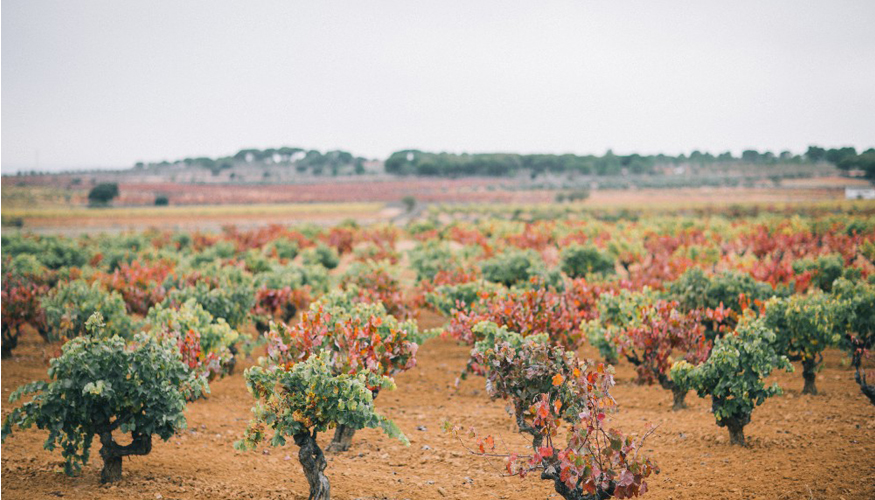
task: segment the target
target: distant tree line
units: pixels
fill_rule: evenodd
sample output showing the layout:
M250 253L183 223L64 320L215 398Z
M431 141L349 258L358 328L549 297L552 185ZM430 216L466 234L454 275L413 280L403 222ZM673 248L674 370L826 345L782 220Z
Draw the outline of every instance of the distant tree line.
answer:
M385 171L391 174L453 177L466 176L509 176L525 170L535 176L544 173L576 173L586 175L611 176L623 174L656 174L659 168L683 165L694 165L705 166L715 164L740 163L755 164L797 164L818 161L830 161L825 159L815 160L786 151L777 155L768 151L745 150L740 157L734 157L730 151L715 155L707 152L694 151L689 155L672 156L663 154L653 155L616 155L610 150L603 156L566 154L562 155L542 154L525 155L508 153L467 154L435 153L412 150L394 152L385 162Z
M814 146L810 146L805 155L815 161L825 161L834 164L839 168L846 171L858 170L863 172L864 176L869 179L875 180L875 148L870 148L858 154L855 148L851 147L846 147L831 149L825 149L821 147Z
M365 158L353 156L350 152L338 150L323 153L317 150L308 150L300 148L282 147L261 150L257 149L243 149L232 156L214 158L206 157L197 157L187 158L173 162L164 161L155 163L147 163L139 162L135 165L136 169L163 167L182 164L182 165L206 168L216 175L237 165L255 164L266 165L280 165L293 166L297 171L302 173L308 171L316 175L329 173L336 176L341 169L350 169L357 174L363 174Z

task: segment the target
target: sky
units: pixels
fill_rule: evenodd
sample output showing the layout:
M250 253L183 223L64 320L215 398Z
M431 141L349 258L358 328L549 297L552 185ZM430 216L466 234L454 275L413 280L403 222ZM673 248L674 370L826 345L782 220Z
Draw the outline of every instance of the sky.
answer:
M202 1L2 0L1 93L2 171L131 167L135 162L233 154L241 148L294 147L346 150L363 157L384 158L395 150L603 154L608 148L619 154L741 151L745 149L804 152L808 145L875 147L875 1L825 1L485 1Z

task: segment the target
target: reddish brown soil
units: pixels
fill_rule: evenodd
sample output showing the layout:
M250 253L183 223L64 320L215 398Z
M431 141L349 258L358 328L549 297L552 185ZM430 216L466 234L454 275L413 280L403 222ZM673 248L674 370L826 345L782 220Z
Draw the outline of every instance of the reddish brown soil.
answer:
M802 377L798 372L774 377L786 391L754 411L752 423L745 429L749 444L745 449L729 445L727 430L716 427L707 402L689 394L690 409L672 413L670 393L658 388L632 385L632 369L624 363L618 367L615 395L621 410L611 418L616 426L628 432L643 431L647 422L660 424L657 433L648 440L644 449L659 463L663 472L649 481L651 490L644 498L799 499L805 498L856 499L875 498L875 408L861 395L838 352L829 352L817 382L823 395L801 397ZM502 477L503 461L468 455L460 443L440 430L445 420L498 435L516 451L524 452L524 439L515 433L501 403L488 400L482 379L472 378L453 390L454 379L466 362L468 349L444 340L431 340L421 348L417 367L397 377L398 391L381 393L376 403L382 413L394 419L412 441L409 448L370 429L357 433L351 451L330 457L328 472L334 496L340 499L363 498L556 498L549 484L536 478ZM37 430L17 432L2 447L2 495L9 499L59 497L80 499L105 498L306 498L307 487L293 446L239 453L231 447L246 426L252 402L240 373L213 383L211 398L191 404L187 412L189 429L166 442L158 442L149 456L124 459L124 481L113 487L99 486L99 456L95 447L92 462L77 478L61 474L61 453L42 450L45 433ZM25 337L12 360L3 360L3 400L20 384L46 375L41 342L35 334ZM427 315L422 322L425 327L437 326L441 319ZM12 405L3 404L4 417ZM324 446L330 435L319 438Z

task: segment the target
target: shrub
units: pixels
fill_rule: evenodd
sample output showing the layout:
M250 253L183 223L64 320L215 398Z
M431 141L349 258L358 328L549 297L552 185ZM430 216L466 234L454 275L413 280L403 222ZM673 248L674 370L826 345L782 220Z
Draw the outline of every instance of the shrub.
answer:
M415 357L419 344L425 340L413 321L401 322L389 314L381 304L349 303L347 295L340 293L331 293L323 300L313 305L295 326L289 327L283 324L273 325L267 335L268 343L268 359L271 364L284 366L323 352L331 353L332 369L338 374L369 373L379 377L392 376L415 366ZM329 450L344 451L349 448L355 429L339 425ZM378 394L380 386L369 386L374 396Z
M597 301L598 313L596 318L584 322L581 327L585 335L591 344L596 347L607 362L615 365L618 361L618 346L616 340L620 338L623 332L638 325L640 321L640 312L655 302L656 296L646 287L643 292L633 292L626 290L601 294Z
M355 231L358 227L355 221L350 221L349 227L343 226L336 226L330 229L327 234L322 236L323 241L329 246L335 249L339 255L343 255L347 253L352 252L355 240Z
M534 250L520 250L512 249L481 262L481 268L484 278L488 281L503 284L508 287L519 284L526 284L533 278L543 276L546 272L544 264L539 255Z
M774 298L766 303L765 316L765 325L776 334L776 350L792 361L802 361L804 386L802 393L817 395L816 374L822 362L822 353L824 349L839 342L841 336L836 332L835 323L837 310L835 301L823 293L805 296L795 295L788 298Z
M566 499L629 497L641 495L647 491L646 478L659 469L648 459L639 459L637 455L643 440L637 442L606 426L606 413L617 406L610 394L614 381L609 367L588 364L579 360L574 353L546 343L543 336L525 338L489 323L483 323L477 327L491 332L490 339L476 344L473 354L478 363L487 368L487 390L491 398L509 400L508 411L514 416L519 432L532 435L532 455L510 454L507 458L508 473L523 477L533 471L540 471L540 478L552 481L556 492ZM494 454L494 437L477 438L479 454ZM567 441L563 446L555 441L558 429L567 424Z
M665 295L667 299L677 301L682 310L709 309L715 310L725 308L731 311L725 321L726 327L730 329L735 326L744 309L748 303L763 302L776 295L781 296L784 292L774 290L769 284L760 282L745 274L729 271L709 277L699 268L690 268L677 279L667 285ZM713 323L705 323L708 338L712 340L721 333L713 328Z
M129 312L144 315L148 312L150 308L164 299L166 292L162 284L172 270L172 266L167 262L160 262L153 265L144 264L139 261L135 261L130 264L123 263L111 274L101 276L101 280L108 289L119 293L122 297Z
M75 280L57 285L40 303L45 312L47 327L47 341L65 340L86 334L86 321L95 313L101 313L106 334L110 336L116 335L129 339L135 331L135 323L127 313L125 303L121 295L114 291L108 293L98 282L88 285L84 280Z
M255 366L246 370L244 375L249 391L257 401L252 411L254 415L242 440L234 444L237 449L251 449L264 440L267 430L274 430L270 442L271 446L283 446L290 435L299 449L298 457L308 481L311 499L328 499L330 495L330 483L324 472L328 464L317 442L317 434L339 425L352 429L380 428L388 435L409 445L408 440L393 422L375 412L371 390L367 387L394 388L394 383L389 377L378 377L370 373L349 374L336 372L328 352L284 367Z
M743 429L750 421L752 411L769 397L782 393L776 383L769 387L765 387L765 378L775 369L794 370L789 360L775 349L776 334L766 327L762 319L747 318L740 323L735 331L717 339L709 357L704 363L694 366L684 360L675 363L670 370L671 377L680 387L695 390L700 397L710 396L712 400L712 410L718 426L727 428L730 435L730 443L744 446L745 440Z
M44 283L48 269L33 255L29 254L19 254L9 260L5 265L6 275L13 278L24 279L32 281Z
M324 267L320 266L299 266L292 264L273 266L271 270L265 272L259 273L254 276L254 286L257 288L264 288L277 290L285 287L289 287L294 290L307 286L315 293L319 294L327 292L329 287L328 278L328 274Z
M236 253L236 249L234 243L227 241L222 241L214 244L197 253L192 257L191 264L193 267L197 267L223 259L231 259Z
M252 315L257 331L262 332L267 331L269 323L273 321L281 321L285 323L290 323L299 310L305 309L312 300L309 287L293 289L288 286L276 289L272 288L259 288L256 292Z
M833 282L840 277L841 277L844 269L844 261L841 255L836 254L819 256L816 260L806 259L797 260L793 262L792 268L796 274L811 273L811 284L827 292L831 291Z
M478 300L468 312L456 310L445 333L458 341L473 345L480 340L474 326L483 321L489 321L517 332L524 337L537 334L546 334L552 343L568 349L576 349L581 343L577 310L563 294L542 288L528 290L513 290L505 296Z
M0 300L0 306L2 322L2 359L10 358L13 350L17 345L22 327L27 324L32 325L44 339L48 336L48 331L45 314L40 301L47 291L48 287L7 272L2 281L2 300Z
M281 260L292 260L298 255L299 247L297 242L288 238L282 237L274 240L264 246L264 249L268 255L272 255Z
M851 364L855 370L855 380L859 385L863 394L875 405L875 375L871 372L867 373L863 366L864 360L871 356L871 352L875 343L875 284L862 282L854 282L844 279L839 279L834 284L832 291L833 295L839 302L839 314L837 320L838 331L842 333L840 345L851 357Z
M187 301L192 298L214 317L224 319L233 329L238 329L248 320L250 312L255 302L255 295L252 285L252 278L236 269L224 268L217 273L210 273L211 277L200 279L193 285L171 290L161 304L165 307L179 307Z
M159 195L155 197L154 204L156 206L168 206L169 204L169 198L165 195Z
M416 281L433 280L439 271L448 271L457 267L458 263L453 252L446 243L432 240L421 244L409 251L410 266L416 273Z
M100 453L103 463L101 482L106 483L121 480L123 456L146 455L151 451L153 434L166 440L186 425L184 414L185 400L180 388L188 377L175 345L170 339L160 341L145 334L138 334L131 345L118 336L109 337L101 330L101 318L98 312L88 320L88 330L93 334L74 339L63 346L61 356L52 360L48 372L50 382L34 382L18 388L9 399L13 402L28 394L35 394L30 401L13 410L3 422L3 441L10 435L14 427L25 429L34 425L50 432L43 446L50 450L61 446L67 475L75 473L88 461L93 437L98 436L102 447ZM115 430L131 435L132 443L120 446L112 436Z
M673 392L673 411L687 408L684 400L688 390L670 378L671 359L680 357L693 364L699 364L707 359L711 348L711 342L705 338L704 329L701 323L702 315L700 309L682 314L677 308L677 302L660 301L640 308L634 326L630 326L624 331L615 331L619 335L613 340L619 346L619 353L635 366L638 374L637 383L653 384L657 382L665 389Z
M191 377L201 379L205 382L231 373L235 364L236 345L240 339L240 334L222 319L216 319L193 299L189 299L178 308L168 308L158 305L150 310L147 319L151 327L150 333L159 338L172 338L176 343L181 353L184 364ZM195 389L202 387L209 391L207 383L191 383L190 386ZM192 401L203 395L186 391L187 398Z
M261 252L255 249L251 249L243 253L242 260L245 266L246 270L252 273L259 273L269 271L273 264L271 260Z
M615 270L614 260L605 252L600 251L597 247L590 245L585 246L573 244L561 250L561 268L569 277L573 278L588 277L594 274L614 274Z
M84 248L76 241L64 237L50 236L14 235L8 237L3 235L3 255L15 258L19 255L32 255L43 265L50 269L55 270L67 267L81 267L88 263L91 258L91 253L88 249Z
M440 313L446 316L454 315L454 310L470 313L473 307L481 300L488 300L506 292L505 288L500 285L481 280L458 284L441 285L426 295L426 302Z
M407 318L413 316L414 312L407 304L402 293L396 270L385 261L380 262L370 261L368 262L354 262L340 278L340 286L344 289L357 289L361 301L378 302L384 305L389 314L401 318Z
M320 244L316 246L309 248L302 253L302 258L305 265L320 265L329 270L337 267L339 263L339 257L336 251L332 248L324 244Z
M357 261L367 262L368 261L380 261L385 260L392 264L397 264L401 257L400 253L388 246L383 246L379 244L371 242L366 242L364 245L360 246L354 250L354 259Z

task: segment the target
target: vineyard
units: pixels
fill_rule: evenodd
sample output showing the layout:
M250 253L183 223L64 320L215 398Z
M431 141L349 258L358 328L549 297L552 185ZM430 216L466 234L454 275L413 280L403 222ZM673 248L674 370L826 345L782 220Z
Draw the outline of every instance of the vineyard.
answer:
M502 213L467 205L462 211L434 207L404 226L342 222L331 227L274 225L243 229L229 226L218 232L154 230L73 238L10 233L2 238L3 495L13 498L523 498L874 498L875 489L875 207L862 203L830 206L799 205L785 211L618 212Z

